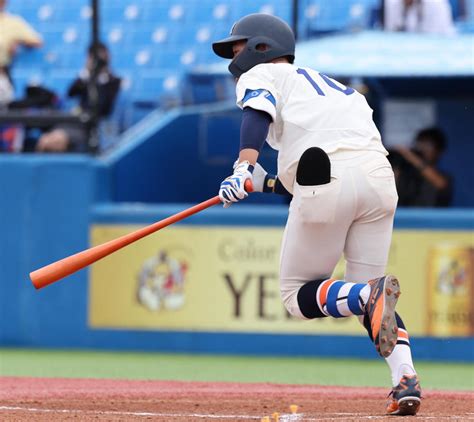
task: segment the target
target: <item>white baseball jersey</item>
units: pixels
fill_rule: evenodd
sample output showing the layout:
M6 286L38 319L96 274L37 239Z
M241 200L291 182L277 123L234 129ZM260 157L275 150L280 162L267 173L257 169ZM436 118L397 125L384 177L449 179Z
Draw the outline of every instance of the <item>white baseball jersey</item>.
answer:
M272 116L267 142L278 151L278 176L285 188L293 194L283 237L280 258L280 294L286 309L294 317L307 319L301 307L300 293L325 313L322 300L326 300L326 314L338 317L351 315L354 302L358 305L362 295L350 299L355 283L362 283L384 275L389 254L394 216L398 198L393 171L386 157L387 153L381 142L380 135L372 119L372 111L364 97L353 89L308 68L299 68L289 64L259 64L242 75L237 84L237 104L242 108L247 106L266 112ZM304 151L312 147L320 147L328 154L331 162L331 181L318 185L301 185L295 180L297 165ZM345 283L331 280L341 255L345 258ZM300 290L309 282L323 282L330 288L325 292L318 288L316 295L312 290ZM395 352L395 361L413 365L410 358L400 357L400 352ZM331 300L332 311L327 310ZM397 372L395 383L400 379Z
M267 141L271 147L279 151L278 162L278 177L289 192L293 192L293 187L298 162L305 149L316 146L321 148L331 157L332 153L342 150L359 151L378 151L387 156L388 154L381 142L380 134L372 119L372 110L367 103L366 98L352 88L347 87L323 74L308 68L299 68L291 64L282 63L258 64L241 76L236 86L237 104L240 108L249 107L264 111L271 115L273 121L270 127Z

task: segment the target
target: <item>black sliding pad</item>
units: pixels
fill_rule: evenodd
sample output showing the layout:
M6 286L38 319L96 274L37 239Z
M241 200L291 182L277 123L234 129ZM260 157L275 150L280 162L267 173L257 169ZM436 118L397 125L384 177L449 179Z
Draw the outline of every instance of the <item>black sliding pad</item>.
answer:
M330 182L331 174L331 169L329 157L321 148L315 147L311 147L304 152L301 157L298 164L296 177L297 183L301 186L310 186L326 184Z

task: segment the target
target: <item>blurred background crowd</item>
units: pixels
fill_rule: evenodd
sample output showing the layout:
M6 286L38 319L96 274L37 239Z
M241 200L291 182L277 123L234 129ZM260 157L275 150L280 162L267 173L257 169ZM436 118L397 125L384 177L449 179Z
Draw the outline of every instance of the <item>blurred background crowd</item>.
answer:
M119 145L124 132L157 110L165 114L175 108L234 100L233 82L220 60L212 54L211 41L226 36L233 22L247 13L258 12L276 14L292 24L298 39L297 64L310 66L343 80L365 94L374 111L375 120L382 132L399 184L401 206L421 206L474 205L473 200L455 198L456 189L463 191L467 173L456 154L473 152L468 137L459 127L473 128L467 116L472 113L474 64L472 35L474 31L474 0L285 0L226 1L212 0L125 0L94 2L83 0L0 0L0 152L77 152L103 154ZM397 38L398 33L406 33L407 38Z

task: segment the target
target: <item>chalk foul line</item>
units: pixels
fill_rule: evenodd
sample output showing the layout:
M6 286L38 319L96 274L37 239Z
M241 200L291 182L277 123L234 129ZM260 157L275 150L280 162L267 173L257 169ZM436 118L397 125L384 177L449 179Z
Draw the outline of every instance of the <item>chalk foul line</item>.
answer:
M185 413L170 413L148 412L115 411L101 410L69 409L36 408L34 407L8 406L0 406L0 411L19 411L37 413L83 414L96 415L154 417L159 417L177 419L183 418L210 419L216 419L221 420L225 419L242 420L261 420L263 416L245 415L215 414ZM315 418L306 416L301 412L296 414L280 414L280 422L292 422L303 421L303 416L305 421L345 421L348 417L357 418L360 420L382 420L387 418L387 415L373 416L360 413L332 413ZM463 421L470 420L474 421L474 413L466 413L463 415L443 416L439 415L435 416L424 415L420 415L423 420L435 420L439 421L446 420L458 420Z

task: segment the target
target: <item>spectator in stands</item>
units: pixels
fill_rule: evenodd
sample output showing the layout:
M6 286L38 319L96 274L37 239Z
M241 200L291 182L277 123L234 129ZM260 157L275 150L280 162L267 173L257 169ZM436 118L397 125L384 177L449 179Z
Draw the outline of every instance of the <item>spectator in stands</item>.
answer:
M0 0L0 57L0 74L10 76L9 69L14 55L19 45L34 48L42 47L42 38L25 20L18 16L9 14L5 11L6 5L6 0Z
M113 74L110 68L110 56L108 48L100 42L97 47L98 60L97 63L96 75L98 100L98 118L106 118L112 113L115 101L120 88L121 79ZM74 125L63 125L57 127L41 136L37 142L36 150L40 152L64 152L68 151L79 152L84 152L87 148L88 133L85 128ZM91 114L94 112L92 103L90 99L91 80L94 70L93 46L91 45L88 50L85 68L79 74L78 78L73 81L68 90L68 97L79 98L79 113L86 113Z
M42 46L42 38L25 20L18 16L12 15L5 11L6 5L6 0L0 0L0 109L6 108L13 99L14 95L14 91L10 71L11 63L18 46L23 46L35 48ZM12 126L0 126L0 151L6 151L15 150L12 146L18 143L11 140L17 139L17 129Z
M0 68L0 110L7 107L9 103L13 100L14 95L14 91L7 72Z
M455 33L455 28L453 24L452 9L449 0L385 0L385 29L392 31L399 31L414 32L450 35Z
M394 171L399 197L398 205L405 206L434 207L442 207L449 206L452 198L452 181L450 176L439 169L438 164L441 157L446 148L446 139L442 130L438 128L427 128L417 133L412 149L400 146L391 149L389 158Z

